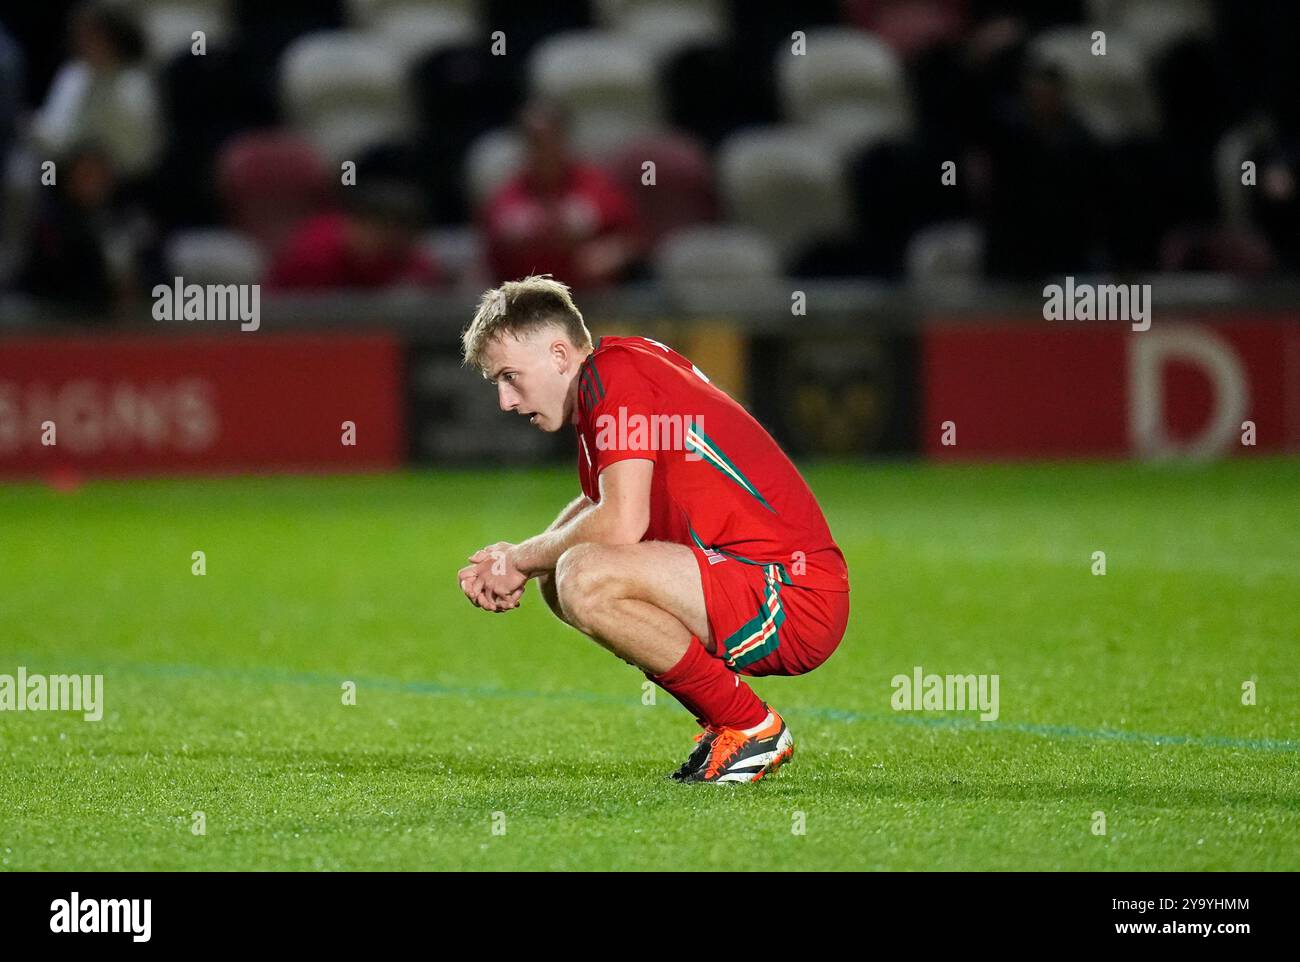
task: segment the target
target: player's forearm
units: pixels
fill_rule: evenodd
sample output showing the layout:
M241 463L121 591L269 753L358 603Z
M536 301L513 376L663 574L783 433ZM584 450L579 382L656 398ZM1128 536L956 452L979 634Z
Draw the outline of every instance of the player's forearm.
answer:
M641 536L632 537L632 531L610 506L588 500L588 507L579 506L578 512L567 521L516 545L511 552L511 561L516 569L530 578L554 570L560 557L568 548L580 543L623 544L635 543Z
M596 505L584 493L578 496L563 509L557 517L546 530L553 531L569 522L581 512Z

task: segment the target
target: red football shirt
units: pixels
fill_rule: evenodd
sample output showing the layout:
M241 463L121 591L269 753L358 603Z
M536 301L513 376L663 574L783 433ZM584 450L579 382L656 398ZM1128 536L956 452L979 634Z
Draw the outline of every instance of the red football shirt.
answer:
M739 404L715 386L686 358L651 338L602 337L579 371L578 416L578 468L583 492L594 501L599 500L598 475L607 465L632 457L654 460L649 526L642 539L698 545L709 556L756 564L778 564L783 583L848 592L847 566L815 498L797 469L766 430Z
M269 268L264 282L270 290L379 289L394 286L432 287L440 283L440 271L433 259L413 244L401 248L364 255L352 249L348 239L348 219L340 213L327 213L308 219L295 230Z
M501 187L484 208L483 223L488 263L495 277L505 280L521 278L531 274L547 273L566 279L575 289L590 286L596 279L585 276L575 258L573 245L562 239L567 236L577 243L613 234L635 236L637 215L630 199L598 166L577 160L569 165L560 189L547 196L537 190L527 171L521 172Z

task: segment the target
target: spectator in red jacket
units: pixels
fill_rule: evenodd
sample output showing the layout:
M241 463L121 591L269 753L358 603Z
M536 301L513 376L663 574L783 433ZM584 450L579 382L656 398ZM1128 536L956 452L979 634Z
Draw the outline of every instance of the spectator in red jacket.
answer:
M270 291L374 290L397 287L434 287L442 282L441 272L430 254L418 247L416 233L421 220L422 199L417 190L401 182L377 181L344 189L344 210L319 215L306 220L292 233L271 264L264 282Z
M550 274L576 288L592 288L621 281L639 254L635 210L629 198L596 166L573 155L568 144L567 118L562 110L553 104L536 103L526 106L519 119L528 145L524 169L499 188L486 205L482 216L489 266L497 282L538 274Z

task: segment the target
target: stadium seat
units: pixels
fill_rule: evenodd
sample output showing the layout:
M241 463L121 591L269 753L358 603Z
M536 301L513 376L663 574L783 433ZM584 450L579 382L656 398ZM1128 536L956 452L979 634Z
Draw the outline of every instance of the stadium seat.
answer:
M801 0L797 4L784 0L728 0L730 33L728 49L735 62L733 77L705 78L705 84L734 82L742 88L741 109L757 109L768 115L751 121L757 123L777 123L780 118L774 60L779 51L791 52L794 31L808 32L822 26L839 26L841 22L841 0Z
M190 51L194 31L204 32L206 47L222 42L231 34L232 18L229 0L127 0L121 7L135 18L146 37L149 58L156 63L163 63L180 51Z
M597 6L603 24L618 34L631 38L648 52L657 67L677 52L689 46L720 41L726 36L727 27L721 4L707 0L605 0Z
M1211 4L1205 0L1087 0L1088 22L1104 30L1119 29L1139 46L1148 58L1156 55L1174 43L1194 37L1207 35L1213 30L1213 12Z
M1030 43L1030 55L1035 61L1059 67L1066 75L1069 99L1093 133L1104 141L1112 142L1153 133L1156 125L1156 108L1146 63L1138 45L1117 30L1106 31L1106 54L1101 56L1091 53L1093 27L1055 27L1034 37Z
M355 154L369 143L400 138L408 132L410 122L402 64L393 47L377 37L354 31L326 31L309 34L291 43L281 58L280 79L281 101L290 123L334 162L355 159Z
M942 43L959 41L964 27L966 3L962 0L844 0L845 19L854 26L877 37L904 59L909 60L922 52Z
M478 210L494 191L518 171L523 164L525 149L521 136L511 127L502 127L484 134L473 142L466 153L465 170L466 192L473 210Z
M665 237L654 253L654 268L669 295L689 300L728 289L767 293L775 297L784 285L780 251L762 234L742 227L722 225L707 225L686 228Z
M647 242L652 246L669 233L693 225L711 222L717 218L717 200L711 163L707 153L697 140L681 133L641 139L618 151L604 162L605 168L612 178L637 205L639 222ZM655 162L655 183L652 187L642 183L642 165L647 161Z
M729 219L767 235L788 264L803 247L817 241L847 234L853 226L842 161L832 142L805 128L780 126L735 133L721 146L717 163L720 188Z
M522 2L518 0L483 0L484 12L482 20L490 32L502 31L507 40L507 60L515 64L526 64L537 44L548 38L568 31L583 30L592 26L592 13L589 0L547 0L543 2Z
M906 254L906 270L908 281L919 285L942 284L973 284L982 276L983 252L983 233L978 224L968 221L960 221L932 225L917 232L909 241Z
M215 228L174 232L167 240L164 250L164 260L170 277L180 276L186 284L252 284L261 282L266 260L265 254L255 241L240 232Z
M661 108L653 60L647 50L629 38L598 30L565 32L542 41L532 52L528 66L530 94L562 103L572 113L572 139L577 152L595 155L604 154L660 126Z
M1241 190L1242 164L1257 157L1261 143L1266 143L1276 135L1272 124L1261 117L1238 125L1225 132L1215 147L1213 159L1215 181L1225 226L1238 231L1245 230L1251 226L1250 207L1247 195Z
M478 292L490 283L484 263L484 247L481 233L476 228L468 226L442 228L426 232L420 238L421 246L439 266L451 287Z
M230 222L272 253L300 220L320 210L329 200L331 178L314 147L306 141L278 132L260 133L242 135L225 146L218 160L218 190Z
M618 29L647 8L668 8L682 12L683 16L692 17L698 12L722 26L728 19L728 12L724 0L592 0L592 10L597 24L603 28Z
M395 50L405 65L441 48L473 42L482 31L478 7L472 0L348 0L348 20L355 28L373 31Z
M907 130L910 126L910 108L901 65L893 52L879 40L847 28L823 28L807 32L807 54L795 56L788 48L778 48L775 58L778 90L785 120L814 126L834 140L842 151L859 149Z

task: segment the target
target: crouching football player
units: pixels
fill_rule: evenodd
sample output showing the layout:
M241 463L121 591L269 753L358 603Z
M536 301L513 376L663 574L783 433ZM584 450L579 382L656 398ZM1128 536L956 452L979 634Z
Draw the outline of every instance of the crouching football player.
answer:
M527 580L534 579L554 614L628 662L677 699L703 727L694 750L672 778L693 782L753 782L781 766L793 755L794 741L782 717L759 698L741 676L800 675L821 665L841 642L849 615L847 566L815 499L795 467L761 425L683 356L645 337L603 337L595 344L566 286L546 276L511 282L486 292L463 338L464 358L495 385L500 407L551 433L575 425L581 493L545 531L517 544L501 542L477 551L458 575L463 592L481 609L501 612L517 606Z

